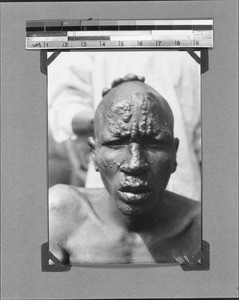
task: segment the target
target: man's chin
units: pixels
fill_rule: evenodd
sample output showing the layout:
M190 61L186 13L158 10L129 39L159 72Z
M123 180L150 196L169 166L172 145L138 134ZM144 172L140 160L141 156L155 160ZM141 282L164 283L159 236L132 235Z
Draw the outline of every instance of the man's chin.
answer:
M139 207L135 207L135 206L133 207L129 205L125 205L125 204L123 205L119 205L118 208L120 212L124 215L128 217L135 218L139 218L137 217L144 216L146 213L144 209L143 211L143 209Z

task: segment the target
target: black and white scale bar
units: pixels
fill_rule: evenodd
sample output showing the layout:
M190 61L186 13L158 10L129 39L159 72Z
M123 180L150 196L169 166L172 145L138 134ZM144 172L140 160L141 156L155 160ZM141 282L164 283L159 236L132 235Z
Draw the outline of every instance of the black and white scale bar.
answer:
M213 20L209 19L201 19L199 20L49 20L31 21L27 21L26 26L26 32L37 32L41 31L45 32L50 31L89 31L112 30L213 30Z
M26 49L41 49L90 48L136 48L140 47L147 48L157 47L160 48L183 47L213 47L213 20L209 19L205 20L97 20L54 20L28 21L26 28Z

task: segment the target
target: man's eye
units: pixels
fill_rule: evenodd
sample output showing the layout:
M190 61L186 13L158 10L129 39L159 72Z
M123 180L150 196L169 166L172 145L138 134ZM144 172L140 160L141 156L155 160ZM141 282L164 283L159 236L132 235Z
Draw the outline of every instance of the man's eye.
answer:
M125 141L119 140L115 140L113 141L109 141L104 143L105 146L114 148L118 147L122 147L125 146Z
M167 144L167 141L163 140L159 140L151 139L153 140L149 140L145 142L145 146L148 147L159 147L163 146Z

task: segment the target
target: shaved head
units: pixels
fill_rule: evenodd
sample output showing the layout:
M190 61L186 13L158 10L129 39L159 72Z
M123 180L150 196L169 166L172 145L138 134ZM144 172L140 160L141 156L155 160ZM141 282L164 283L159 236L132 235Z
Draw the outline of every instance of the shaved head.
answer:
M130 122L133 117L133 115L142 116L140 124L138 125L140 132L146 135L151 135L158 134L161 127L165 126L170 129L170 130L173 135L173 129L174 121L171 109L167 102L158 92L148 85L140 81L127 81L129 82L124 82L111 89L103 98L96 111L94 126L95 136L97 138L101 132L102 126L108 125L110 131L117 135L125 136L130 130Z

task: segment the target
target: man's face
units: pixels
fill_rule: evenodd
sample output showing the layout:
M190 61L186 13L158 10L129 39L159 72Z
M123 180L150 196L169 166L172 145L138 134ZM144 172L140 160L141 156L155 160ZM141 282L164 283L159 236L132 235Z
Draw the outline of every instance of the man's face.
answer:
M160 110L159 105L156 104L157 99L152 99L152 95L145 94L136 92L126 98L113 101L104 114L100 123L100 128L97 132L95 144L95 155L94 159L96 167L98 168L105 186L118 208L123 214L137 216L152 212L162 198L171 173L176 169L176 156L177 140L173 138L172 126L169 125L168 117L164 110Z

